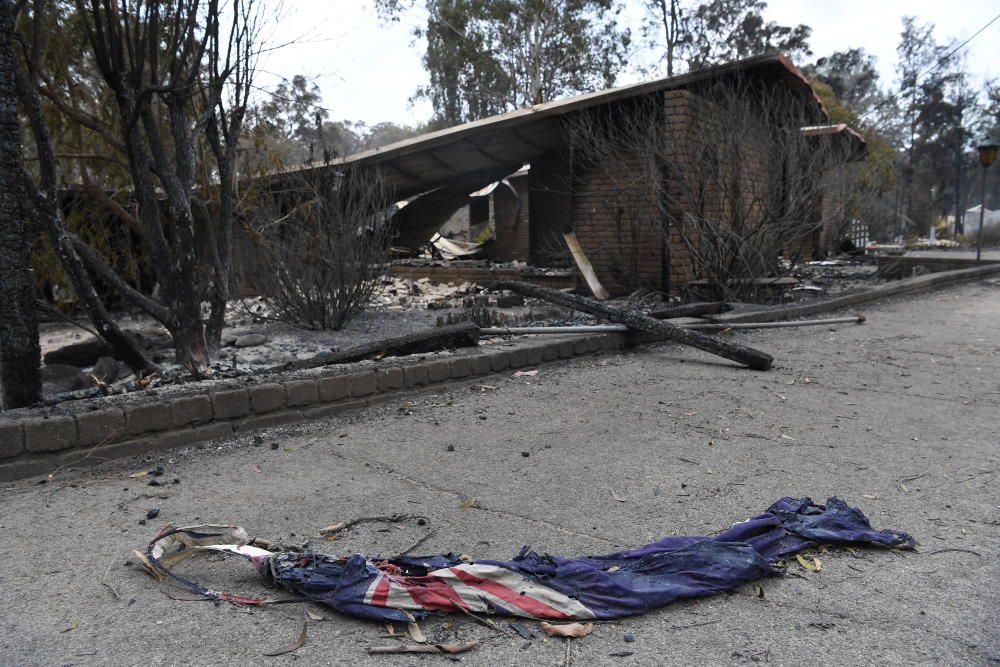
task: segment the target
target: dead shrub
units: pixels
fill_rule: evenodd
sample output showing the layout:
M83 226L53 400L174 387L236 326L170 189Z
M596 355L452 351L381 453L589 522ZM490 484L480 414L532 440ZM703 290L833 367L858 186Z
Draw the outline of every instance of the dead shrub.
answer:
M314 329L340 330L368 306L388 269L388 251L391 236L389 222L392 197L380 175L373 170L341 169L328 165L313 170L302 188L294 192L269 192L249 229L255 250L249 277L256 290L272 312L274 319Z

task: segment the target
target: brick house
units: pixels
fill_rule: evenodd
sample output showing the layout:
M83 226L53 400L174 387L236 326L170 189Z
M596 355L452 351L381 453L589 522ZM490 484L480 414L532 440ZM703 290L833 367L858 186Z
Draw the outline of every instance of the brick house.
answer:
M399 199L414 198L395 216L396 245L417 247L425 243L460 209L466 209L470 220L483 218L483 199L473 202L469 195L498 180L503 182L489 193L487 213L495 231L495 260L503 262L518 260L537 266L569 265L563 232L573 230L601 282L615 293L641 285L676 294L699 274L697 243L675 226L665 225L663 201L670 200L674 209L685 207L681 195L693 188L689 178L700 160L690 140L696 128L718 123L701 94L706 86L736 78L770 90L780 90L789 104L800 105L803 121L816 136L849 144L855 159L864 153L864 139L845 126L829 126L826 112L803 74L782 54L769 54L691 73L568 98L442 130L344 158L342 164L379 169ZM590 166L575 159L565 127L581 114L602 111L612 123L639 102L662 109L662 130L670 140L668 166L652 175L642 166L643 155L622 153ZM815 232L788 245L785 254L808 258L822 246L836 210L831 201L816 201L809 215L815 217ZM739 167L738 179L748 182L763 177L755 167L752 146ZM715 200L702 204L699 215L724 217L727 210L726 198L716 193ZM688 212L673 210L680 219Z

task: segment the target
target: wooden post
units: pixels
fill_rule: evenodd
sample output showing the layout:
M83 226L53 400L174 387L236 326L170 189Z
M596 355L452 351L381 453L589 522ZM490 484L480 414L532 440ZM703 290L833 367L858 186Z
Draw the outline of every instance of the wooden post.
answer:
M330 365L355 362L367 359L426 353L447 349L466 347L474 347L478 345L479 327L470 321L457 324L434 328L412 334L376 341L340 351L322 353L311 358L291 362L267 369L272 372L307 369Z
M560 306L587 313L615 323L623 324L633 329L652 334L706 351L737 362L755 370L768 370L773 362L773 356L748 347L726 342L688 330L680 328L667 322L597 302L581 296L569 294L519 281L503 281L493 284L494 289L505 289L530 297L541 299Z

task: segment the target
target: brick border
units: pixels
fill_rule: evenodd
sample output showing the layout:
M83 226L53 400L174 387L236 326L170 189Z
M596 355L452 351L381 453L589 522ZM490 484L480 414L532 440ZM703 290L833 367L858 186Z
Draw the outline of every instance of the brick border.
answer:
M726 323L755 323L787 320L831 311L870 301L919 291L966 280L972 280L1000 273L1000 263L985 264L972 268L934 273L897 281L884 285L815 302L754 311L728 313L705 318L713 322ZM703 321L691 319L686 321Z
M177 393L151 396L139 392L122 397L121 405L99 399L68 402L49 409L15 410L0 414L0 483L48 473L62 466L87 465L207 441L255 429L326 417L451 382L532 366L628 347L640 339L620 332L594 335L552 336L522 339L504 348L481 347L449 353L348 364L295 374L254 376L209 387L183 389ZM819 302L759 311L726 314L709 319L721 322L768 322L830 311L860 303L1000 273L1000 263L967 269L930 274Z
M547 336L518 340L504 347L485 346L469 350L330 367L295 374L250 376L206 388L181 389L178 393L150 396L139 392L123 396L113 405L106 399L74 401L43 409L10 411L0 416L0 483L45 474L63 466L81 466L198 443L252 430L325 417L389 400L399 396L512 369L625 348L628 343L625 335L613 333L584 336Z

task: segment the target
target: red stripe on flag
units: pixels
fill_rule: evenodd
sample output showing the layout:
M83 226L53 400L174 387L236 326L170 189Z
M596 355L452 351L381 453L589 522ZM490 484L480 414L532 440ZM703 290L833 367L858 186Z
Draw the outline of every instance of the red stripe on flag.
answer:
M372 596L371 605L376 606L385 607L388 597L390 585L389 577L383 574L380 577Z
M498 582L478 577L458 568L449 568L459 580L466 584L484 591L518 608L536 618L567 619L571 616L531 597L529 594L521 594Z
M396 583L401 584L416 604L427 610L432 610L450 612L468 609L467 605L463 602L457 592L444 580L432 575L421 576L403 577L396 579Z

